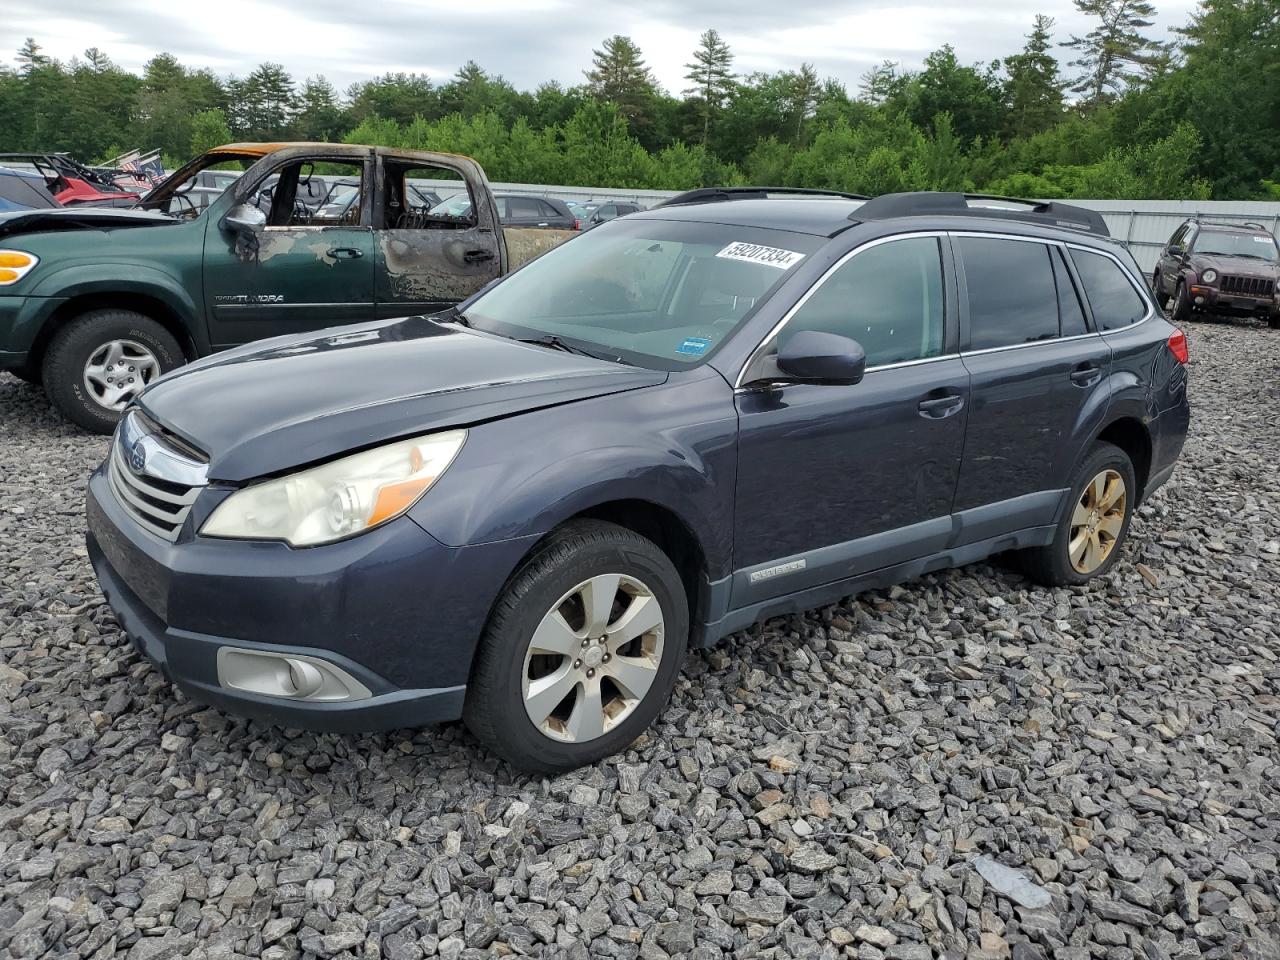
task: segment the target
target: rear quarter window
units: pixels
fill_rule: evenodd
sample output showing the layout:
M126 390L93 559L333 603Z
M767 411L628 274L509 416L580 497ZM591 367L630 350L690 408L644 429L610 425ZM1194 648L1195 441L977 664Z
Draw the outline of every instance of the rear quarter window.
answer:
M1111 258L1101 254L1072 247L1070 254L1080 277L1093 315L1096 328L1101 331L1112 331L1137 323L1147 315L1148 309L1146 301L1138 292L1123 269Z

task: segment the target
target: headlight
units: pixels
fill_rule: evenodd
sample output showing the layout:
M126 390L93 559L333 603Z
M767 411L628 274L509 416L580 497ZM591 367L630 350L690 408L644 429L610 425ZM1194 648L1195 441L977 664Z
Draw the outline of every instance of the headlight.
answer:
M1218 274L1216 270L1208 269L1202 273L1201 277L1202 283L1213 284L1218 278Z
M466 438L466 430L457 430L389 444L291 475L249 486L231 495L216 508L199 532L204 536L264 540L283 540L294 546L310 546L338 540L372 528L405 513L450 465Z
M39 263L39 258L34 255L21 251L0 249L0 286L6 286L14 284L32 270Z

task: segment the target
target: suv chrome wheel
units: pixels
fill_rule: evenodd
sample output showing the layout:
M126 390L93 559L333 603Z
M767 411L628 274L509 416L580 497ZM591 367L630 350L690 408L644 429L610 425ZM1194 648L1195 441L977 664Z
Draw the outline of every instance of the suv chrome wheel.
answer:
M525 709L534 726L545 736L564 742L579 743L601 737L626 719L642 702L655 681L662 661L665 625L660 603L648 585L633 577L610 573L591 577L564 594L542 618L528 644L522 676L522 690Z
M85 364L83 372L83 384L90 396L101 406L112 411L122 411L131 399L161 372L159 360L149 348L135 341L119 339L106 342L91 354Z
M1073 511L1068 551L1073 568L1079 573L1085 575L1091 574L1105 563L1114 549L1124 528L1128 501L1128 493L1124 479L1115 469L1106 469L1095 476L1086 486Z

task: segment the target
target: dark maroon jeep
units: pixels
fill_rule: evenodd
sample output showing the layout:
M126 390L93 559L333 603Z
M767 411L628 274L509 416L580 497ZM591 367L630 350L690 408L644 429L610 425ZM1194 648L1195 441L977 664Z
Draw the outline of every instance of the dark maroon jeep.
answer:
M1276 295L1280 282L1280 253L1274 236L1260 224L1231 224L1203 221L1194 218L1184 222L1172 236L1160 255L1152 280L1153 291L1159 304L1164 308L1172 299L1174 323L1185 322L1195 312L1222 315L1264 317L1272 329L1280 329L1280 300Z

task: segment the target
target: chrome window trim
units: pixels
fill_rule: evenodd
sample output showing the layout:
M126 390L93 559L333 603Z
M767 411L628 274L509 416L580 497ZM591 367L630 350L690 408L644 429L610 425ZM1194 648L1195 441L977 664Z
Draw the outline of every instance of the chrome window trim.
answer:
M947 230L931 230L905 233L876 238L845 253L833 264L826 271L782 317L749 354L734 381L735 392L743 388L743 378L746 372L758 358L764 347L777 337L794 316L835 272L854 257L865 251L884 244L907 239L924 238L942 238L947 236ZM866 367L867 373L887 368L956 357L958 353L950 353L939 356ZM944 288L946 279L942 256L939 250L939 266Z

